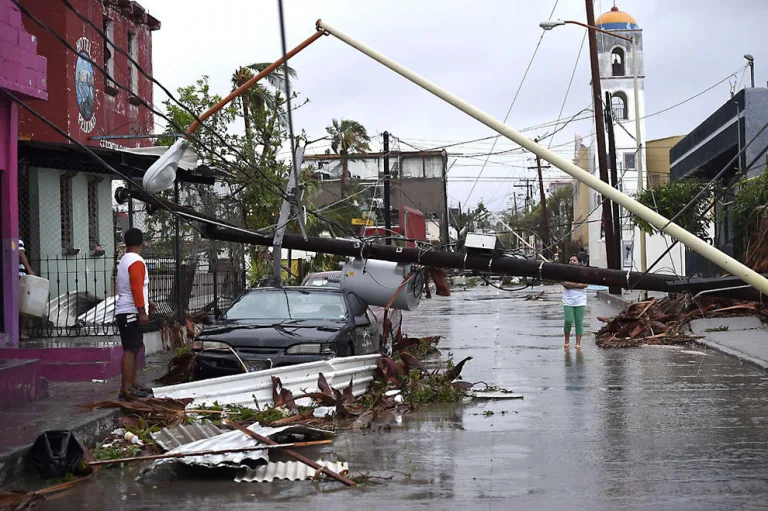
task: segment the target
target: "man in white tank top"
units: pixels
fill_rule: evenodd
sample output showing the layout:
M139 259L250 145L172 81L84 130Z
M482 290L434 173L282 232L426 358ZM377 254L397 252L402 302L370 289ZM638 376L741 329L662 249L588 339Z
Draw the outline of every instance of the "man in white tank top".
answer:
M148 315L155 312L156 304L148 298L149 277L145 262L141 255L143 244L143 232L133 227L125 233L126 254L120 260L117 273L117 301L115 307L115 312L123 350L121 363L122 379L121 391L119 397L121 401L150 396L151 390L138 384L136 363L137 355L143 347L143 329L148 323Z

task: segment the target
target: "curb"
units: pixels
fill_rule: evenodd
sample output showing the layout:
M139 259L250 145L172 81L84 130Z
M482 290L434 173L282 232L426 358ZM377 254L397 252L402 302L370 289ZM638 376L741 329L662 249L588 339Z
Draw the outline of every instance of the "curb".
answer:
M119 410L114 409L94 411L98 415L85 418L79 418L63 423L60 429L70 430L82 445L91 445L96 441L105 437L118 426ZM22 478L28 475L32 477L40 477L28 470L26 462L26 456L33 443L28 444L0 454L0 488L8 489L4 487L11 483L18 482Z
M725 346L716 342L708 340L705 338L696 340L697 343L713 350L735 358L746 364L750 365L758 369L768 372L768 362L745 354L742 352Z
M606 291L600 290L596 294L598 299L610 305L615 307L620 310L622 310L628 306L635 302L635 300L625 297L622 295L613 295Z

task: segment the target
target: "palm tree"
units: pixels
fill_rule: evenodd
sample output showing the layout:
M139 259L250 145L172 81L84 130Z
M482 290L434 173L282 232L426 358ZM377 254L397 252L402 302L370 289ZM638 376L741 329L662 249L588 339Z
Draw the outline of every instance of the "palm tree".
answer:
M365 127L356 121L348 119L332 119L332 125L325 128L331 137L331 147L334 152L339 155L342 163L341 186L341 196L345 198L347 180L349 176L348 163L350 153L364 153L370 149L370 140Z
M282 66L265 77L266 82L275 92L260 83L254 85L239 98L242 106L246 139L250 142L252 138L252 113L266 110L275 111L282 124L286 122L285 112L279 112L279 93L285 94L286 86L284 72L284 66ZM243 85L260 72L266 68L272 63L264 62L241 67L236 70L232 77L233 90ZM296 70L286 66L288 71L289 79L297 78Z

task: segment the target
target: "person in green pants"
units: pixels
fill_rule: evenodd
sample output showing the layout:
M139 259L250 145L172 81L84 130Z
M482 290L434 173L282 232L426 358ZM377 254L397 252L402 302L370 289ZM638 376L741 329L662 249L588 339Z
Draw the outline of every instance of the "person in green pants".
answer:
M586 305L586 289L589 285L570 282L563 282L563 304L565 321L564 324L564 338L565 336L564 348L568 349L570 345L570 334L572 326L575 322L576 340L576 350L580 349L583 333L583 322ZM569 259L569 264L580 265L581 263L577 255L571 255Z

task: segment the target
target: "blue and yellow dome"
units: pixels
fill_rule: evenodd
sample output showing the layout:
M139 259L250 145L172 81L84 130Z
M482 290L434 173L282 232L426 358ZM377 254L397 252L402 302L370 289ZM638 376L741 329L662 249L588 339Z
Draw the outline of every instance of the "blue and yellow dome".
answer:
M615 5L611 10L601 15L596 21L596 26L601 29L606 30L637 30L639 27L635 19L627 13L619 10Z

